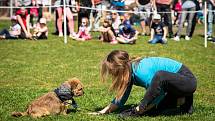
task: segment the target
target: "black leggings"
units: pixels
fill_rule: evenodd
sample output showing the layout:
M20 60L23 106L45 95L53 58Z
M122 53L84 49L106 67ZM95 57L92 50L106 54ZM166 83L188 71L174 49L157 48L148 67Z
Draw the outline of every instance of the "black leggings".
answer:
M185 97L185 102L185 103L190 103L185 105L188 107L192 105L193 101L193 93L195 92L197 85L197 81L195 77L192 73L186 66L182 65L182 66L180 69L177 73L173 73L165 71L158 71L153 78L152 81L151 85L147 90L144 97L141 102L141 107L144 108L149 104L157 97L160 95L161 90L162 90L168 95L173 95L169 97L175 97L176 99L179 97ZM186 102L186 101L188 101L190 102Z
M5 38L8 39L17 39L18 37L11 36L8 30L7 29L3 29L0 33L0 35L5 35Z

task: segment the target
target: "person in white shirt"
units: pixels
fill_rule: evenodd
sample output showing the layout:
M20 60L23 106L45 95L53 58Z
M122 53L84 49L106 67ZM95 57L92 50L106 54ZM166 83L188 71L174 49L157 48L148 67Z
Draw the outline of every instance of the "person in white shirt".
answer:
M121 23L120 17L118 13L115 11L113 11L112 14L112 27L113 27L116 34L120 33L119 32L119 27Z
M9 30L5 29L3 29L0 33L0 39L17 39L18 37L21 33L21 27L17 22L17 17L16 16L12 16L11 19L12 27L11 25Z

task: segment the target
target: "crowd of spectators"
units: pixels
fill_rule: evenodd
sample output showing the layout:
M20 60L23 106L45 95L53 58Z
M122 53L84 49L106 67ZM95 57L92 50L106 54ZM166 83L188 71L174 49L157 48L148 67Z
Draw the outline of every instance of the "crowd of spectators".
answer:
M69 37L75 40L82 41L87 41L93 38L90 32L100 32L99 40L113 44L121 43L124 44L135 44L138 36L146 36L151 35L149 43L154 44L159 42L163 44L167 43L168 39L172 39L176 41L180 41L183 27L186 27L185 40L191 40L197 23L201 24L204 18L202 12L203 6L201 0L65 0L66 8L63 8L64 0L54 0L52 5L54 6L56 31L55 29L55 34L62 38L64 34L63 29L63 13L66 12L67 29ZM47 10L46 5L50 5L47 0L15 0L15 6L22 8L17 8L15 14L11 19L12 25L9 30L5 29L0 32L0 38L3 39L19 38L30 39L48 39L48 30L47 23L50 19L50 16L46 14ZM207 36L208 40L215 41L213 37L213 28L215 4L215 0L207 0L208 16L208 31ZM75 22L74 15L78 14L77 20L78 22L78 30L75 30ZM173 26L176 25L176 33L173 32ZM142 29L136 29L138 25ZM87 9L81 7L89 7ZM32 34L31 28L34 32Z

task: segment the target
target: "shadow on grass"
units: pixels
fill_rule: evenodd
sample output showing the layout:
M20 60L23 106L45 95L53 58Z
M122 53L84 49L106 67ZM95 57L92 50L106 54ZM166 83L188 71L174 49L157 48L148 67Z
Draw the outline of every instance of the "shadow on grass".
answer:
M145 114L140 116L144 116L154 117L158 116L175 116L180 115L184 115L188 114L186 113L179 108L174 108L160 109L156 107L155 107L150 110L144 113ZM111 114L119 114L124 112L125 111L137 106L137 104L129 104L131 105L127 105L123 106L123 108L118 110ZM103 109L102 107L99 107L92 110L88 110L90 111L94 111L95 112L99 111Z

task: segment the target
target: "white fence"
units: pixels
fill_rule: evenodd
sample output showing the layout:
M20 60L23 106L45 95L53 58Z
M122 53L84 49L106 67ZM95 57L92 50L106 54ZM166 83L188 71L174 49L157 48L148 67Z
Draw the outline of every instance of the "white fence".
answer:
M207 4L205 1L204 5L205 9L204 7L204 12L203 10L201 11L182 11L185 12L191 13L196 12L194 13L199 12L203 12L204 14L204 29L205 27L204 32L204 47L207 48L207 17L206 17L208 12L210 12L207 9ZM10 6L0 6L0 8L6 8L10 9L10 16L14 15L13 14L13 9L16 8L21 8L19 7L14 7L13 4L13 0L10 0ZM65 4L65 0L64 1L64 5L56 6L50 6L52 5L45 6L43 7L47 7L49 8L49 12L51 12L51 8L62 7L64 7L65 10L65 7L71 7L76 8L76 6L72 5L67 5ZM108 10L100 9L89 7L80 6L80 8L94 10L100 11L104 11L111 12L112 10ZM65 34L63 35L67 35L66 26L66 13L64 10L64 32ZM119 12L123 12L136 13L145 13L147 12L142 12L126 11L120 11L114 10L114 11ZM67 41L67 36L64 36L64 42L66 45ZM27 6L29 7L24 7L27 8L31 8L31 6ZM161 12L164 13L171 13L169 12ZM51 0L48 1L51 3Z

